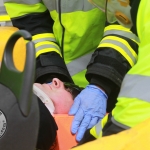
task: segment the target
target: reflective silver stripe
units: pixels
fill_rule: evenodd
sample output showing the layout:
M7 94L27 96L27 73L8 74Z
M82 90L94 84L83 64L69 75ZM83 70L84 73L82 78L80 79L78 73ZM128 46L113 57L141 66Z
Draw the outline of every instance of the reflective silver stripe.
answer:
M122 48L132 60L134 63L135 64L137 60L136 59L132 54L128 48L127 46L120 42L115 40L107 39L102 40L100 43L111 43L118 46Z
M99 136L102 130L101 121L99 121L95 126L97 136Z
M54 48L58 50L59 52L60 50L60 49L54 45L46 44L36 47L36 52L37 52L43 49L48 48Z
M0 15L8 14L7 13L5 7L4 8L3 4L0 4Z
M94 52L92 52L87 54L83 56L82 56L79 58L78 58L67 64L67 67L71 76L72 76L86 69L87 66L90 61L91 57L93 53Z
M122 84L122 88L120 89L122 89L119 94L119 98L120 97L135 98L149 102L150 102L150 76L146 76L138 75L127 74L124 79Z
M56 42L55 38L39 38L41 39L33 40L33 41L35 44L39 42L45 41L49 41Z
M58 13L60 9L59 8L59 1L61 2L60 7L61 5L61 13L66 13L78 11L88 11L93 9L94 8L96 7L92 5L87 1L89 0L60 0L62 1L58 0L41 0L43 1L39 0L13 0L13 2L24 4L35 4L43 2L47 8L51 11L56 10ZM4 0L4 2L10 2L10 0Z
M58 12L60 11L59 8L61 6L61 13L66 13L78 11L88 11L94 9L92 8L96 8L87 1L89 0L60 0L62 1L58 0L43 0L43 1L47 8L51 11L56 10ZM61 2L60 6L59 5L59 1Z
M12 0L14 1L10 0L2 0L5 2L11 2L25 4L36 4L42 2L41 0Z
M3 1L4 0L0 1L0 18L2 14L3 17L3 15L7 15L6 9L5 9ZM4 21L0 21L0 26L13 26L11 21L10 21L2 20Z
M129 129L130 127L122 124L118 122L113 118L115 117L111 117L111 122L112 120L113 124L117 125L117 126L122 128L125 129Z
M11 21L6 21L8 22L0 22L0 26L13 26Z
M3 4L3 0L1 1L0 2L0 6L4 5Z
M0 6L3 6L3 0L0 1Z
M104 32L104 36L112 34L115 34L126 37L130 39L134 39L135 41L139 43L140 41L138 37L134 34L130 32L123 31L119 30L109 30Z

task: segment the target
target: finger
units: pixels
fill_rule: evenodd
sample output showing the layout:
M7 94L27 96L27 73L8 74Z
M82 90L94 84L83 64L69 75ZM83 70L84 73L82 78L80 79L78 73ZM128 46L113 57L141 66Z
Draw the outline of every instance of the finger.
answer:
M91 115L86 115L83 120L78 130L77 137L76 135L76 140L79 141L83 138L84 134L87 129L88 126L91 120Z
M71 115L75 115L77 112L79 108L80 104L80 98L76 97L72 106L68 114Z
M81 109L79 109L74 118L72 124L71 131L74 135L76 133L79 127L79 125L80 125L82 120L84 116L83 110Z
M92 119L88 127L88 129L91 128L98 123L99 119L99 117L96 117L92 118Z

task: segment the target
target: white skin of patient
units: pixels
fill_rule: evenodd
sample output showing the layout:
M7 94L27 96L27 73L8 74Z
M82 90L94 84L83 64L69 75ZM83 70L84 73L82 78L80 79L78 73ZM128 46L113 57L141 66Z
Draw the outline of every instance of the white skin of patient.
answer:
M62 81L57 78L53 78L52 82L49 84L44 84L34 83L33 87L33 91L42 101L48 109L52 115L55 114L68 114L69 111L73 103L73 97L70 92L65 89L64 84Z

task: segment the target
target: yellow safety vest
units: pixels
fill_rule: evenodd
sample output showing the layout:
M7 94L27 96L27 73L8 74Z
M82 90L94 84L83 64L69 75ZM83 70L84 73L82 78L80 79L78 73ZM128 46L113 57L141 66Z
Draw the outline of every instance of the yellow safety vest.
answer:
M135 66L133 66L132 70L131 68L125 77L123 81L120 93L117 100L118 100L116 106L113 111L113 123L119 126L125 125L126 126L132 127L148 118L150 118L150 91L149 93L150 85L150 62L149 64L150 56L150 29L149 31L150 25L150 10L148 6L150 6L150 1L148 0L144 0L146 1L141 1L139 5L137 19L137 27L138 35L140 39L140 42L138 52L139 50L138 56L138 60Z
M103 35L104 28L105 24L105 16L103 12L91 5L88 1L82 0L69 0L71 1L65 0L62 1L58 0L54 1L48 0L43 0L40 4L39 0L34 0L30 1L28 0L23 2L20 0L20 5L18 0L14 1L10 4L9 0L5 0L5 6L10 17L11 18L15 18L32 13L41 12L47 11L45 10L48 9L52 18L53 18L54 22L53 30L54 34L50 34L50 33L33 36L33 40L36 45L36 56L38 56L42 53L51 51L55 51L61 55L59 47L63 48L64 52L64 56L67 67L75 83L81 86L86 86L87 82L85 78L86 67L90 60L92 54L97 47ZM49 39L49 41L53 41L42 45L42 41L45 41L45 39ZM59 45L54 44L55 40ZM29 5L33 5L30 8ZM63 45L61 44L63 39ZM64 33L64 38L62 38ZM48 46L49 48L45 47Z

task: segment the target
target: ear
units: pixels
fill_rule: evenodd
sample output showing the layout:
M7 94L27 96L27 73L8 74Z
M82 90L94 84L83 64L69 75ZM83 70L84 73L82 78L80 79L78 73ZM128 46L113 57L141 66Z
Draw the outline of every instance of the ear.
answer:
M57 78L53 78L52 83L52 85L56 88L64 87L63 86L63 82Z

